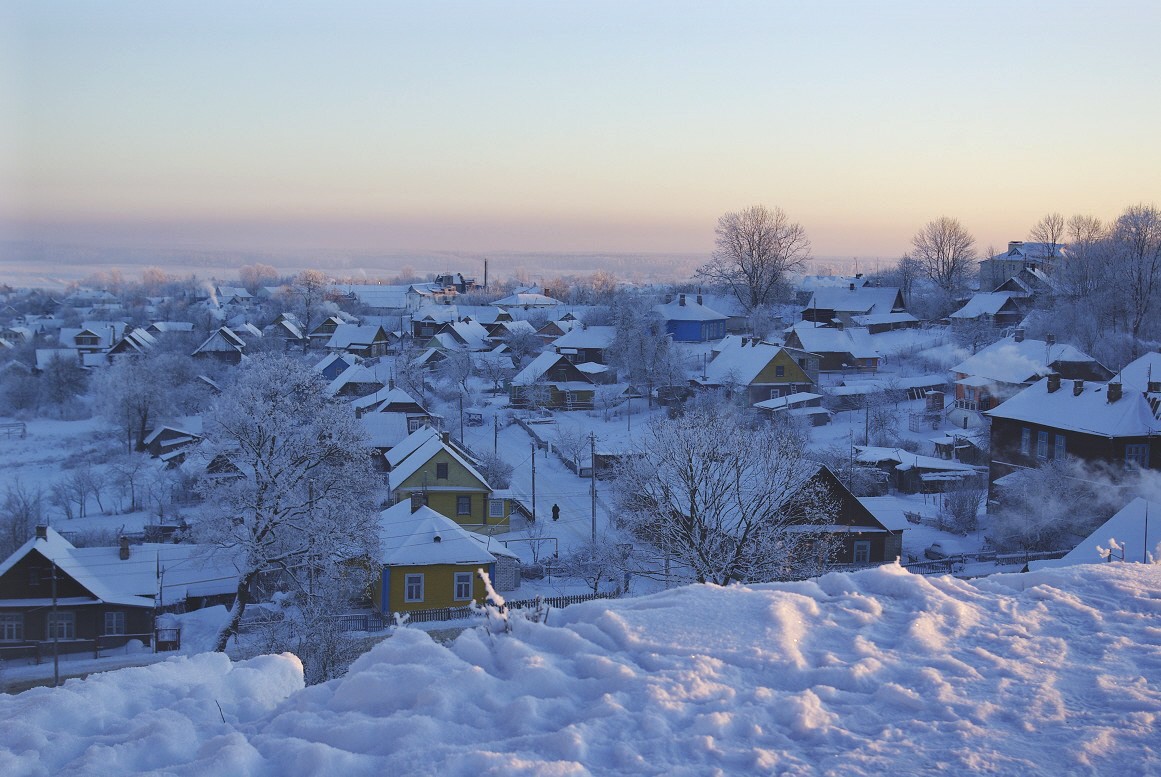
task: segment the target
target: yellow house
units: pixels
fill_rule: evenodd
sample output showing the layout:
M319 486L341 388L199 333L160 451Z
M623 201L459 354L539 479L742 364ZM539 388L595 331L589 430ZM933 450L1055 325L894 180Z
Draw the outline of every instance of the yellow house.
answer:
M509 525L510 503L507 499L493 497L493 490L466 454L451 443L447 436L429 427L423 427L410 435L386 454L389 486L393 502L409 501L413 495L422 495L423 502L436 511L465 527L476 529Z
M695 385L707 388L725 388L735 391L745 391L750 404L814 389L817 384L819 361L818 355L796 349L791 349L748 338L730 338L716 350L716 356L704 366L702 375L690 381Z
M482 569L494 577L496 558L463 528L445 516L422 504L417 499L402 502L380 513L380 576L372 595L374 606L383 613L467 606L471 601L483 602L486 592L477 572Z

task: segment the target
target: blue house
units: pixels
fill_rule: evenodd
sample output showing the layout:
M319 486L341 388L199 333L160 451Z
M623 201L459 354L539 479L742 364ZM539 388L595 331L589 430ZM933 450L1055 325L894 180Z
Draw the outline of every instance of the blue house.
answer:
M728 317L709 308L704 305L702 295L698 294L695 302L690 295L682 293L674 301L655 306L654 310L665 319L667 331L675 341L686 342L703 342L722 339L725 335L725 327Z

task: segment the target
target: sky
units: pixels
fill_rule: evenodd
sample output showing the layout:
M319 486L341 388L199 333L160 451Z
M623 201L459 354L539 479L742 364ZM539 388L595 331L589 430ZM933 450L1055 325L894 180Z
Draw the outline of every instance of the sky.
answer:
M17 2L0 4L0 241L30 244L303 250L709 253L718 216L757 203L780 208L806 228L816 256L898 257L922 224L944 214L959 218L983 247L1023 238L1038 217L1053 211L1113 217L1131 203L1161 203L1161 51L1153 40L1161 24L1161 4L1154 2L753 2L220 2Z

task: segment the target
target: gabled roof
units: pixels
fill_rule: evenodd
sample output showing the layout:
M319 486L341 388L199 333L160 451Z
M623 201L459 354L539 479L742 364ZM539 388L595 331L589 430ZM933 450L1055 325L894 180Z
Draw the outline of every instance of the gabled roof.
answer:
M469 532L447 517L424 505L412 512L409 499L380 512L380 563L385 566L492 564L496 558L475 541Z
M856 286L853 290L848 287L825 287L816 289L806 307L853 314L889 313L902 310L900 288L894 287Z
M504 308L513 307L554 307L562 304L557 300L540 293L520 292L508 296L494 302L493 305Z
M1052 371L1050 365L1060 362L1096 362L1090 356L1070 345L1057 343L1050 346L1045 341L1027 339L1017 342L1014 337L1007 337L987 346L952 368L952 372L988 378L997 383L1020 384L1034 380Z
M873 345L868 331L863 328L848 328L841 330L830 327L819 327L810 322L799 322L790 327L801 343L803 349L814 354L837 353L849 354L854 358L879 358L881 355Z
M387 460L392 464L390 478L393 488L412 476L442 451L446 451L455 461L465 468L472 477L480 481L485 487L489 487L486 479L476 470L474 465L454 447L444 442L440 434L429 427L424 427L415 432L388 453ZM435 432L434 436L429 434L423 434L420 444L416 446L409 443L411 436L420 435L426 431ZM404 455L400 456L395 455L399 448Z
M1012 294L1008 292L988 292L975 294L963 307L951 314L949 318L960 319L975 319L984 315L994 316L1006 307L1015 311L1014 306L1011 302Z
M381 326L376 325L338 324L326 345L327 348L334 349L363 348L370 347L377 337L384 333Z
M333 396L337 394L348 384L374 384L380 387L386 387L387 380L383 374L386 370L384 366L378 363L370 365L361 361L348 367L333 379L327 386L325 390L326 395Z
M695 294L682 294L669 303L654 305L653 310L660 314L666 321L726 321L729 317L718 312L703 304L697 303ZM684 296L684 305L681 301Z
M337 361L341 361L348 367L354 364L359 363L360 359L356 355L350 354L340 351L335 351L329 353L312 366L312 369L319 372L323 372L330 366Z
M1048 379L1045 378L1024 389L986 414L993 418L1009 419L1067 431L1073 431L1105 437L1138 437L1161 433L1161 421L1154 417L1152 409L1145 397L1138 391L1124 391L1121 397L1112 403L1107 400L1107 384L1085 382L1079 395L1075 394L1073 380L1062 380L1059 389L1048 392Z
M856 453L855 460L860 463L871 464L894 463L897 470L906 471L914 468L939 471L977 472L976 468L960 462L912 453L899 448L895 448L872 446L855 446Z
M1030 562L1029 569L1038 569L1088 563L1109 563L1101 551L1108 551L1114 539L1123 548L1123 559L1120 551L1114 552L1111 558L1128 562L1143 562L1146 553L1151 554L1156 558L1161 554L1161 503L1138 497L1132 500L1062 558Z
M756 342L743 346L741 339L734 339L724 348L706 366L704 376L698 379L701 383L717 385L729 382L745 385L751 385L758 375L778 354L783 348L764 342Z
M47 526L44 539L33 537L0 565L0 576L33 551L54 562L58 568L90 592L96 599L107 603L139 607L153 607L160 583L164 582L162 601L171 603L186 597L230 593L237 588L238 572L228 554L216 551L211 555L204 546L189 544L148 544L131 546L129 559L119 559L119 547L96 547L76 548L52 528ZM165 572L159 580L159 570Z
M1113 380L1121 382L1126 392L1131 391L1145 392L1150 382L1156 383L1161 381L1161 353L1150 351L1126 365Z
M368 443L372 448L389 449L394 448L409 436L407 414L395 412L384 412L382 413L366 413L358 419L367 433Z
M553 341L552 346L559 348L565 347L570 348L601 349L608 348L616 336L616 328L612 326L581 326L573 328Z
M797 392L789 395L770 399L760 402L754 404L754 407L769 410L779 410L792 407L811 401L821 399L823 395L807 392Z
M349 285L344 287L345 293L355 298L362 304L370 308L402 310L408 307L408 298L409 285L391 285L365 284L363 285Z
M521 370L511 381L512 385L517 386L533 385L541 381L548 372L562 360L584 380L591 383L583 374L562 355L554 352L546 352L540 354Z

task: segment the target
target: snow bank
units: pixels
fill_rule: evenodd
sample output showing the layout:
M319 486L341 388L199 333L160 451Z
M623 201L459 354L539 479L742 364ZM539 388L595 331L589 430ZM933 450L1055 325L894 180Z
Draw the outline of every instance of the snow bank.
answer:
M271 657L232 666L217 656L114 673L56 691L32 691L0 704L0 716L20 723L0 736L11 752L0 758L0 774L63 770L76 774L157 770L182 775L440 774L444 775L794 773L961 773L1032 774L1161 772L1157 727L1161 714L1161 566L1107 564L974 580L918 577L894 565L800 583L726 588L696 586L618 602L592 602L549 613L548 626L515 620L513 634L493 635L473 629L445 648L406 628L359 659L343 679L290 694L301 682L288 657ZM226 724L212 701L222 702Z

